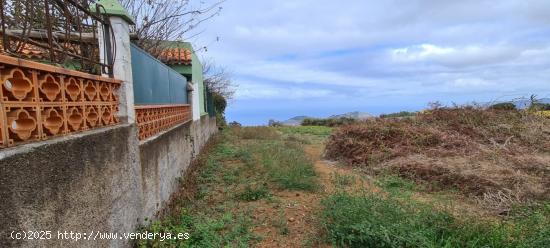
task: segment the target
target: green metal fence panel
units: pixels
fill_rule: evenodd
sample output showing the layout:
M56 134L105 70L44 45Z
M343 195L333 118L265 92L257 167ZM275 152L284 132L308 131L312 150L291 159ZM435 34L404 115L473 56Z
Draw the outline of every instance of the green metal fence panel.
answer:
M133 44L132 43L131 49L134 96L135 105L173 104L185 104L189 103L187 97L187 79L183 76L160 61L155 58L145 51Z

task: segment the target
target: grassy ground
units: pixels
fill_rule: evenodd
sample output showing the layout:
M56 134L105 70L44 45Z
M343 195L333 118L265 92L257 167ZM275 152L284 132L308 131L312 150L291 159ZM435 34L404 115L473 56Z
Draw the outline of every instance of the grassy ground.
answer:
M189 232L191 239L177 242L155 240L138 243L138 247L550 247L550 203L543 203L517 206L506 216L495 215L491 212L483 212L456 191L427 191L425 185L390 174L368 175L354 168L322 159L324 143L333 130L325 127L256 127L252 128L237 128L225 131L208 148L182 184L182 189L160 220L151 222L144 230L152 232Z

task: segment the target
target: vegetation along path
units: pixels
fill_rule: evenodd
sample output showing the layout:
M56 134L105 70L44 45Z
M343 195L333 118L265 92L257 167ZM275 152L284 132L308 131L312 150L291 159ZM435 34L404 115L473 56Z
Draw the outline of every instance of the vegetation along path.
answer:
M333 131L329 127L236 127L224 131L209 145L208 150L186 176L179 194L174 197L170 205L159 221L154 221L144 229L153 232L189 232L191 239L183 241L154 240L135 244L140 247L544 247L549 244L550 204L519 208L505 218L478 206L454 190L431 191L422 183L409 180L387 172L373 174L365 170L322 159L326 141Z

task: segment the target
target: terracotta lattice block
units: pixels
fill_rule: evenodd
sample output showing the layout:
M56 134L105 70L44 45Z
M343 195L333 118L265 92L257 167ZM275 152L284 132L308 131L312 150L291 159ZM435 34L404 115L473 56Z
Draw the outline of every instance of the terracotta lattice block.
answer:
M65 110L66 115L67 131L68 133L73 132L80 131L85 129L85 122L84 107L80 106L67 106Z
M100 107L92 105L90 105L85 107L85 112L84 110L86 124L87 128L92 129L96 127L101 125L100 118Z
M111 106L103 106L101 107L101 111L100 120L102 125L109 125L113 123L114 122L113 117L113 111Z
M27 70L22 69L13 67L15 68L8 68L1 70L0 77L2 88L2 102L21 102L25 101L29 102L36 101L34 93L35 86L33 82L33 75Z
M96 101L96 100L99 96L99 94L98 83L91 80L86 80L83 85L84 87L84 93L86 101Z
M6 145L7 144L3 141L7 139L5 136L5 132L6 126L5 128L6 122L4 115L4 112L1 108L0 111L0 148L4 148Z
M40 75L38 80L39 100L42 102L61 102L62 100L63 91L60 79L56 77L49 73L43 74L45 75Z
M69 70L3 55L0 55L0 148L9 147L23 143L47 139L56 136L69 134L119 123L117 116L118 108L117 92L120 87L120 81L95 75Z
M55 107L43 107L41 111L41 120L43 133L41 138L45 139L49 136L53 136L61 134L65 131L65 127L64 110L62 106Z
M138 123L139 131L138 135L141 140L148 138L177 125L191 120L191 110L190 105L183 104L185 105L156 105L136 106L136 118Z
M83 89L82 80L74 77L68 77L64 79L64 98L66 102L79 102L83 100L84 98L84 93Z
M41 138L38 115L36 107L28 106L20 105L22 106L13 106L5 107L4 111L6 115L7 130L7 136L8 146L17 142L21 142L33 140L40 140Z

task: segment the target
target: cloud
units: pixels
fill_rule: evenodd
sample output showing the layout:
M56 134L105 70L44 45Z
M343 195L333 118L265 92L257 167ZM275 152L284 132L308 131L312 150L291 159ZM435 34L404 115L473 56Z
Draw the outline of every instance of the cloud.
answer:
M471 45L463 47L443 47L431 44L423 44L402 48L392 49L390 52L393 59L397 62L433 62L444 66L453 67L460 67L471 66L488 65L498 63L503 63L515 59L521 54L519 50L511 47L501 46L483 46Z
M269 99L264 107L279 108L289 113L311 111L313 107L333 111L337 113L352 110L380 112L381 106L390 106L396 111L436 100L463 101L485 101L512 95L516 96L537 93L541 96L550 95L550 14L550 0L503 0L496 3L492 0L442 1L438 0L382 1L351 0L344 2L321 0L276 0L257 1L231 0L225 2L222 14L204 26L205 32L193 41L199 46L208 46L208 51L201 56L212 57L220 64L230 69L239 85L234 106L239 106L233 119L243 115L252 116L262 104L262 99ZM286 105L272 104L284 100ZM250 100L256 103L251 107Z
M276 86L266 83L242 82L242 80L238 87L236 94L237 99L243 100L256 99L262 99L295 100L305 100L313 98L325 98L336 95L336 93L330 90L300 87L286 87Z

